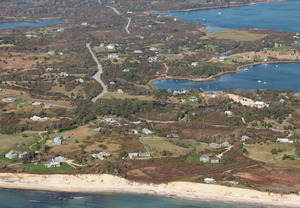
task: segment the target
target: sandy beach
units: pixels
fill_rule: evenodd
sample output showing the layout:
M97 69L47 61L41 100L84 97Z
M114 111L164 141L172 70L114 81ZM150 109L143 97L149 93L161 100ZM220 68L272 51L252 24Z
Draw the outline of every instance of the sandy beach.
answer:
M67 175L53 174L53 175L0 173L0 187L3 188L22 189L39 190L66 192L83 192L87 193L92 192L118 192L156 195L163 196L168 196L188 199L216 201L267 206L282 207L300 207L300 196L296 195L283 195L258 191L254 190L230 187L218 185L187 182L174 182L159 184L148 184L135 182L119 177L106 174L99 175L93 174Z

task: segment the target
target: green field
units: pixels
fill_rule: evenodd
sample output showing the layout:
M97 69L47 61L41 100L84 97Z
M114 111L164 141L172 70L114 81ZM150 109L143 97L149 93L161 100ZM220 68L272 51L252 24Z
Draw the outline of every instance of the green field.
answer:
M169 151L172 153L172 156L177 156L184 155L187 153L188 149L175 145L171 143L166 139L161 137L141 137L140 140L143 145L144 145L145 149L149 152L154 156L160 156L162 151L164 150Z
M22 149L27 148L36 141L37 141L41 138L37 135L39 134L27 134L26 133L27 137L23 137L23 134L21 133L17 134L9 135L4 134L0 134L0 143L1 141L0 151L3 150L5 150L11 148Z
M275 158L281 158L278 160L281 160L282 156L294 153L295 149L295 145L294 144L274 143L270 143L269 145L265 144L262 145L258 144L251 145L246 147L249 153L248 157L252 158L252 159L264 162L271 160ZM279 148L283 150L283 151L273 155L271 152L272 149L276 149L278 150Z
M73 170L75 170L75 169L67 164L63 163L62 163L61 167L46 168L44 167L44 163L41 163L37 165L31 164L29 166L28 172L31 173L42 173L57 172L61 172L61 173L65 172L69 172Z

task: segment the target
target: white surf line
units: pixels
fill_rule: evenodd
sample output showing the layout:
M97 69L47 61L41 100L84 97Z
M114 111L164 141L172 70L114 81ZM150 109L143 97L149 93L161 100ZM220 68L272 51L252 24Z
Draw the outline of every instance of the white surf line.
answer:
M131 18L128 18L128 22L126 26L125 27L126 32L129 34L130 34L130 32L128 28L129 28L131 22Z
M101 74L103 73L103 69L94 53L93 52L90 46L90 43L86 43L86 46L91 54L93 58L97 65L98 71L92 78L94 79L102 86L103 90L100 94L93 98L92 101L93 102L95 103L96 101L107 93L107 87L101 79Z

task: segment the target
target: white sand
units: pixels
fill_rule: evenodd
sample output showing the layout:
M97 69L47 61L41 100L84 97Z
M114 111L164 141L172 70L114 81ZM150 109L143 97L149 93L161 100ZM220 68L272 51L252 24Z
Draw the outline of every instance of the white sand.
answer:
M296 195L283 195L258 191L247 189L228 187L219 185L185 182L172 182L165 184L149 184L133 182L123 178L106 174L99 175L93 174L69 175L62 175L56 174L50 175L26 174L0 173L0 188L7 188L40 190L71 192L123 192L143 194L150 194L164 196L170 196L182 198L217 201L239 203L261 205L279 207L300 207L300 196Z

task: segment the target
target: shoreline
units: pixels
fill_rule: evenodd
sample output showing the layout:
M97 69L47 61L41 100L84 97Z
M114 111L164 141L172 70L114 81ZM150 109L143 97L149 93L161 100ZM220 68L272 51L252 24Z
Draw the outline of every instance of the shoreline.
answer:
M221 72L215 75L213 75L207 78L195 78L179 76L179 77L170 76L166 77L161 77L154 79L150 80L147 84L148 85L153 89L157 89L153 85L154 82L167 79L180 80L188 80L196 82L211 81L217 80L220 77L226 74L231 74L240 72L243 67L255 66L265 64L275 64L294 63L300 63L300 59L299 61L286 61L268 62L261 62L245 64L241 65L236 67L236 70L232 71L229 71Z
M60 192L81 193L91 193L112 192L125 193L144 194L167 197L172 197L184 199L188 199L205 201L224 202L239 204L280 207L300 207L300 196L294 194L284 195L257 191L255 190L231 187L213 184L209 184L188 182L174 182L158 184L150 184L135 182L116 176L105 174L100 175L92 174L67 175L57 174L41 174L5 173L0 173L0 188L14 189L37 190Z
M288 1L286 0L268 0L264 2L254 2L246 4L236 5L217 6L205 7L194 8L179 10L174 9L174 10L157 11L146 11L146 13L156 13L173 12L188 12L201 10L216 9L221 9L235 7L239 7L248 6L256 4L261 4L266 3L277 2Z

